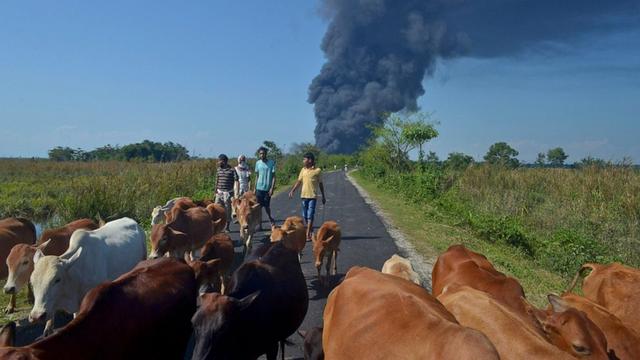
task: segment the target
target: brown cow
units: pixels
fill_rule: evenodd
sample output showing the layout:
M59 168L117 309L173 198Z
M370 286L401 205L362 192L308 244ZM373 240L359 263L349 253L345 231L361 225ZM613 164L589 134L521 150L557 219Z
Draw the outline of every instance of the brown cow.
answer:
M567 292L571 291L584 271L590 269L591 273L584 278L582 286L582 290L586 298L603 306L622 321L625 325L640 334L640 270L617 263L606 265L592 263L588 263L583 265L577 273L570 287Z
M592 321L602 330L606 337L609 348L614 350L617 357L623 360L628 359L636 359L640 357L640 335L633 330L625 326L622 321L602 306L584 297L571 293L564 293L561 298L555 300L564 307L571 307L579 310L585 313L591 321Z
M225 229L227 224L227 220L226 211L223 205L217 204L210 204L206 206L206 208L210 215L213 223L214 229L213 228L214 234L222 233Z
M199 250L204 244L213 234L213 228L210 215L206 209L198 207L195 207L185 210L176 207L175 217L173 221L166 224L161 224L153 225L151 236L151 253L150 258L156 258L168 253L174 258L182 259L187 252Z
M25 284L28 284L30 275L33 271L34 266L33 259L37 249L40 249L44 255L54 255L59 256L67 250L69 244L69 240L73 231L80 229L93 230L98 228L98 225L90 219L80 219L58 228L45 230L38 241L36 246L25 244L19 244L13 247L7 257L6 262L9 271L7 281L4 287L4 292L11 295L10 301L4 312L11 313L15 310L15 305L16 295ZM32 303L33 297L31 287L28 285L28 297Z
M574 356L585 359L608 359L605 337L595 324L589 322L586 316L573 309L565 309L561 312L553 312L549 315L542 311L538 314L542 333L531 326L528 320L487 293L468 286L454 284L446 287L444 291L438 298L442 303L456 318L461 324L481 331L488 336L499 352L501 359L570 359ZM566 344L571 344L571 349L566 348Z
M174 211L178 211L176 209L187 210L191 208L197 207L197 205L191 198L187 197L181 197L176 199L172 207L169 211L165 213L165 224L173 221L175 215Z
M333 275L337 274L337 260L341 238L341 227L334 221L326 221L321 226L313 238L313 250L315 261L315 266L317 270L318 278L321 285L325 285L328 281L330 276L330 268L333 263ZM326 275L323 279L321 275L321 268L325 255L327 256L326 271Z
M223 293L226 285L229 270L230 270L235 255L233 242L231 238L228 234L221 233L213 235L201 248L201 255L199 260L203 261L207 261L215 259L220 259L220 261L216 267L220 280L221 287L219 291Z
M69 240L73 232L78 229L94 230L98 228L98 226L92 219L83 218L71 222L61 227L45 230L41 235L37 243L41 250L46 255L59 255L65 252L69 245Z
M419 276L413 269L410 262L406 259L394 253L383 265L381 272L387 274L393 275L404 279L412 282L418 285L421 285Z
M197 291L193 271L186 264L173 259L163 258L140 262L135 268L112 282L105 283L91 290L84 298L79 312L74 320L54 334L25 347L0 348L0 359L69 359L179 359L183 357L191 333L190 318L195 311Z
M322 344L326 358L334 360L351 359L473 359L499 359L498 353L487 337L478 331L460 326L452 314L423 288L412 283L368 268L354 267L348 271L343 282L330 293L324 312L324 324Z
M306 230L302 222L300 217L294 216L286 219L284 224L279 228L272 226L272 231L270 237L270 242L275 242L282 241L287 248L294 250L298 253L299 260L306 243Z
M233 274L227 295L208 293L201 296L201 305L192 319L195 341L193 359L255 359L262 354L267 354L267 360L275 360L278 352L278 342L284 353L284 342L301 324L306 314L308 306L308 294L307 285L295 252L285 247L282 242L266 244L257 251L267 249L260 258L243 263Z
M442 254L438 258L432 270L432 292L434 296L440 295L445 286L456 283L460 285L466 285L488 293L497 300L521 314L527 314L521 298L525 296L523 288L516 279L507 276L496 270L490 262L482 255L467 249L462 245L452 245Z
M36 232L35 227L32 222L27 219L21 218L8 218L0 220L0 260L4 264L8 255L13 247L19 243L26 244L35 244L36 240ZM4 265L0 265L0 279L6 278L8 274L8 267Z
M250 252L251 246L251 241L256 231L256 228L260 225L261 219L261 214L262 210L260 205L256 202L251 201L246 196L240 199L236 212L240 228L240 235L243 242L244 248L243 252L245 256Z
M246 199L252 204L258 204L257 197L253 191L248 191L244 193L239 197L234 197L232 200L232 215L236 217L236 222L238 222L237 215L237 210L239 206L242 199ZM262 213L260 213L260 222L261 224L262 217Z
M11 321L0 328L0 348L2 347L15 346L15 341L16 323L12 321Z

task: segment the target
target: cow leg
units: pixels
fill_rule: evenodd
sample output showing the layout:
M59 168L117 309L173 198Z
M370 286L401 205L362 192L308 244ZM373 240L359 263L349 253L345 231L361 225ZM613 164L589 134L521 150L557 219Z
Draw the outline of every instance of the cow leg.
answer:
M220 274L220 278L221 286L220 292L221 294L225 294L225 276L222 274Z
M281 360L284 360L285 358L285 341L283 340L281 340L280 343L281 356Z
M336 275L337 275L337 262L338 252L339 251L335 250L333 252L333 274Z
M49 318L46 320L45 327L43 333L43 337L46 337L52 334L53 332L53 318Z
M8 314L10 314L14 312L15 310L16 298L16 294L14 293L12 293L10 297L10 299L9 303L4 312Z
M29 304L33 305L35 301L32 285L29 281L27 284L28 293L27 294L27 300Z
M331 274L330 272L332 260L332 256L330 253L327 257L326 268L325 266L326 272L327 283L329 283L331 278Z
M277 341L272 344L269 344L267 347L267 352L264 354L267 355L267 360L274 360L278 359L278 343Z

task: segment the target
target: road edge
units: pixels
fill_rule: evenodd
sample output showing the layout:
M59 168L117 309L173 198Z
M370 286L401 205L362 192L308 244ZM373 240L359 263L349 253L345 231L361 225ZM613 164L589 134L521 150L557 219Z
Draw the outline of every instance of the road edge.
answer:
M371 208L382 223L397 247L400 255L406 258L411 262L413 269L417 272L420 277L421 283L427 290L431 291L431 274L436 258L426 258L417 252L413 244L409 241L407 236L390 220L389 216L368 193L365 189L361 187L351 175L351 170L345 175L349 181L356 189L360 195Z

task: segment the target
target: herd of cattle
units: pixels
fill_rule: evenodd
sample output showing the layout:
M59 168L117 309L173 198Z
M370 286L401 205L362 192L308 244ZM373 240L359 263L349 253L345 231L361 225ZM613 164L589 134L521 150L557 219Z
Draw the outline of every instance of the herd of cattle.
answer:
M235 271L231 271L235 253L232 239L225 233L226 219L225 209L209 201L195 202L188 198L173 199L152 211L151 252L147 259L146 234L135 221L126 217L98 225L89 219L79 219L63 227L44 231L37 242L34 224L23 218L0 219L0 259L6 259L7 268L0 266L0 276L8 278L3 290L12 296L5 312L15 312L15 295L26 286L33 307L28 317L31 322L46 321L43 337L28 346L15 347L16 323L10 322L0 330L0 359L183 359L189 340L194 340L192 359L255 359L264 354L269 359L283 358L287 338L297 331L304 339L305 359L640 359L640 271L618 264L605 265L585 264L578 272L570 288L561 296L549 295L549 307L541 310L527 301L520 282L496 270L486 257L456 244L440 255L433 268L431 293L420 285L420 280L407 260L394 254L379 271L353 266L329 295L323 317L323 326L302 331L298 329L306 315L309 301L307 285L299 261L307 241L301 217L288 217L281 226L271 228L270 241L251 250L252 238L261 222L261 209L251 191L232 203L240 226L244 261ZM318 229L311 242L320 286L330 287L330 274L336 275L341 233L340 225L328 220ZM52 318L59 309L75 315L72 322L54 331ZM570 292L590 269L582 284L583 296ZM325 263L326 275L320 273Z

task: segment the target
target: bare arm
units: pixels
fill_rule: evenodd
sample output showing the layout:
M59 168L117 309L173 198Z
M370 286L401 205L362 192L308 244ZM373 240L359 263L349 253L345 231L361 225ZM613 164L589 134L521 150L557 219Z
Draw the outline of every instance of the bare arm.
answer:
M276 175L274 171L272 178L272 181L271 186L269 191L269 195L272 196L274 191L276 180Z
M289 198L292 198L295 191L299 186L301 184L301 180L297 180L292 188L289 193Z

